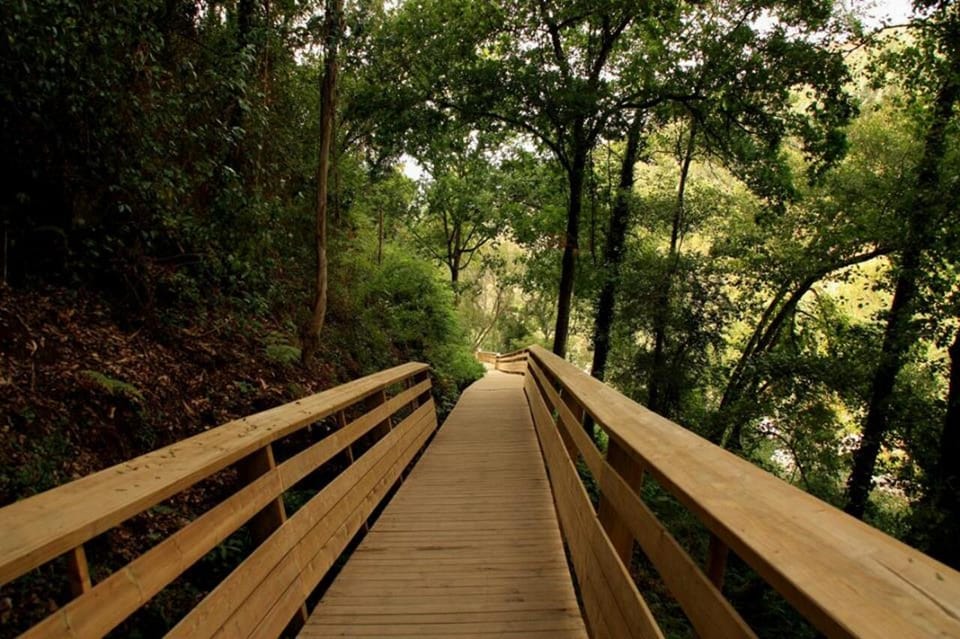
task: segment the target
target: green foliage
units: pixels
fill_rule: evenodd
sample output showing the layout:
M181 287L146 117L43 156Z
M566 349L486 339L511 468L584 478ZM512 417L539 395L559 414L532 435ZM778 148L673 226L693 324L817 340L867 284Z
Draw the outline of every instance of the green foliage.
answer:
M28 496L48 490L64 482L63 466L74 453L73 447L65 435L57 430L49 434L30 442L27 460L9 473L0 474L0 493L10 496Z
M844 53L849 27L830 1L678 2L420 0L402 3L348 3L329 207L330 306L321 346L320 381L334 383L413 359L430 363L441 417L481 372L472 348L509 351L555 338L558 280L575 284L569 355L578 366L589 362L595 299L613 269L603 260L625 130L633 120L642 124L641 150L621 266L608 381L640 402L659 395L657 410L829 502L839 506L882 352L886 314L906 249L919 246L918 306L909 318L911 342L902 352L867 520L924 548L949 516L937 498L944 491L945 348L957 330L960 151L954 111L947 112L934 179L921 194L925 141L944 91L958 84L956 3L924 1L927 17L863 54L872 88L858 117ZM315 3L80 2L76 0L34 0L0 5L0 212L5 277L16 286L57 282L106 293L124 322L164 335L226 319L246 328L257 356L291 378L302 354L291 329L306 311L313 260L319 60L313 53L323 19ZM211 552L185 582L160 594L124 631L145 622L169 628L176 607L187 605L248 554L252 542L243 531ZM775 636L811 636L789 607L744 566L732 565L727 590L757 628ZM4 476L3 494L21 495L59 484L72 446L57 431L29 440L22 465ZM140 419L122 433L146 449L160 442L140 387L95 370L81 370L78 379ZM706 551L704 529L661 488L648 481L643 496L695 557ZM690 631L654 577L640 568L644 589L671 636ZM236 377L223 391L253 402L261 391L254 378ZM27 405L8 420L36 429L39 411ZM686 140L693 139L689 179L677 197ZM302 397L308 382L283 380L282 391ZM919 234L910 230L917 211L932 216ZM417 181L407 176L411 157L426 171ZM295 491L286 496L292 512L308 495ZM580 466L594 501L597 487Z
M267 358L272 361L285 366L291 366L295 365L300 361L301 351L299 347L291 345L289 337L281 333L273 332L267 335L264 351Z
M108 393L111 396L124 398L134 403L139 403L144 401L144 397L140 390L130 383L110 377L102 373L91 370L82 370L80 375Z
M362 309L357 329L362 330L366 328L387 352L394 350L403 359L421 360L431 364L438 397L444 412L448 411L462 388L482 375L482 366L475 361L466 341L464 331L453 311L452 293L433 267L398 247L390 247L384 255L383 263L373 270L354 293Z

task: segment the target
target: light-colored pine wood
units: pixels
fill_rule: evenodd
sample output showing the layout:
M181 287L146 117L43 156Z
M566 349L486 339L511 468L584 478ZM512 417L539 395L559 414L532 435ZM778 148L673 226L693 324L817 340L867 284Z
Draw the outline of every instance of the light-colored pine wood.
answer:
M248 523L254 545L262 544L274 531L282 526L287 520L286 511L282 495L277 497L251 519ZM277 468L272 443L268 445L238 463L238 472L242 481L249 483ZM303 602L295 614L291 623L299 624L298 628L304 624L308 616L306 606Z
M111 575L93 587L92 591L72 601L29 631L24 637L98 637L107 633L273 500L287 487L294 485L317 467L331 459L381 421L381 411L366 414L286 461L273 471L267 462L266 472L244 488L138 558L122 570ZM383 410L394 410L430 385L429 380L393 398Z
M607 496L601 490L598 512L599 517L602 524L622 560L626 565L630 565L633 555L635 537L621 514L611 505ZM606 454L606 466L610 472L616 473L633 491L640 492L644 475L642 467L616 439L609 438Z
M429 636L462 637L508 633L512 637L586 637L565 557L548 482L522 388L523 377L492 372L466 391L430 446L324 596L300 636Z
M252 596L263 581L276 570L289 570L292 564L282 563L289 552L302 540L313 534L311 541L316 543L325 538L329 526L342 520L349 513L341 502L352 491L363 492L370 491L379 477L372 471L384 457L401 452L391 449L392 440L382 440L368 450L298 511L265 543L256 548L254 552L176 626L168 636L173 637L210 637L220 630L237 611ZM434 409L432 402L424 405L406 419L415 422L429 415ZM251 608L252 611L263 614L267 611ZM279 577L275 577L276 584L283 580Z
M522 349L508 354L501 355L496 358L495 366L496 370L507 373L522 374L526 371L527 349Z
M400 408L425 393L429 394L430 380L425 379L350 423L276 467L269 444L238 462L240 473L249 483L233 495L152 548L122 569L110 575L95 585L89 584L84 557L77 552L68 554L68 575L78 583L78 596L56 612L26 632L25 637L100 637L107 633L243 524L252 519L254 538L259 541L267 538L286 520L279 497L283 491L338 454ZM354 397L354 402L366 392L362 389Z
M284 591L273 597L264 597L265 581L238 612L242 614L249 605L252 611L260 611L259 621L252 615L234 614L237 623L232 628L229 623L223 628L227 637L240 636L239 631L252 627L251 637L274 637L283 629L282 620L289 614L297 599L307 597L332 566L372 512L384 498L402 470L423 445L436 425L433 415L421 413L407 417L389 436L389 441L385 441L388 451L362 482L348 493L322 522L323 534L318 534L319 526L292 550L297 557L298 573Z
M706 573L711 582L718 588L722 588L729 551L728 547L720 540L716 536L711 534L708 550L708 555L706 569Z
M586 411L641 462L646 472L690 510L718 538L765 579L823 633L831 637L960 637L960 573L830 506L639 405L542 348L530 347L531 359L556 378L581 401Z
M572 460L568 457L556 426L535 386L531 385L528 399L531 405L557 508L574 563L576 576L581 586L589 621L593 629L599 624L606 626L613 637L662 639L662 634L652 614L606 536L595 514Z
M91 590L92 586L86 554L82 545L73 549L66 554L67 564L67 575L71 593L74 597L78 597Z
M0 513L4 527L0 539L0 584L4 584L32 569L76 547L127 519L254 452L267 444L354 403L357 398L373 393L427 369L425 364L412 363L399 366L257 414L227 423L217 428L5 507Z
M481 351L475 351L475 358L481 363L495 366L499 354L495 352Z
M529 362L530 376L539 383L528 387L544 394L546 411L556 410L561 435L565 434L573 443L597 482L601 493L601 506L598 517L624 566L629 566L635 539L641 547L683 609L701 637L723 639L741 637L754 637L754 633L699 567L636 494L640 483L633 474L631 483L611 462L609 454L605 460L593 442L581 428L579 422L551 385L543 385L547 377L536 362ZM604 508L607 522L616 522L620 540L628 540L631 554L626 556L605 521ZM636 467L631 458L623 464L631 471Z

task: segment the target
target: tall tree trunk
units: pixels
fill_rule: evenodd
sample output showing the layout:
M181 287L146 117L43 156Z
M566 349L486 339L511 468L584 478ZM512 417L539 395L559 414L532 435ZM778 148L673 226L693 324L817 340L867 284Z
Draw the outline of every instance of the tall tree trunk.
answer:
M659 283L659 295L653 311L654 352L649 375L648 394L648 408L655 412L664 412L662 393L668 383L665 379L666 359L665 353L667 324L669 320L670 297L679 262L679 248L680 234L683 223L685 191L696 140L696 122L691 120L688 141L681 163L677 196L673 219L667 265L663 281Z
M567 223L564 250L562 258L556 321L554 333L553 352L561 357L565 356L567 346L570 314L576 269L576 261L579 250L579 229L587 151L585 144L579 144L573 155L572 161L568 171L569 198L567 214Z
M872 485L877 457L889 426L891 415L891 400L896 379L903 365L908 350L917 337L913 323L916 299L922 276L922 262L931 230L936 222L934 212L937 208L940 177L940 165L945 153L946 131L960 92L957 76L948 78L937 92L930 126L925 137L924 148L917 175L915 198L908 210L908 227L899 266L894 295L887 321L879 363L873 378L869 407L860 445L853 455L853 467L847 483L847 499L846 512L862 519ZM960 66L960 58L952 66ZM957 75L960 69L950 69Z
M450 249L448 256L448 261L451 277L451 283L456 297L458 297L458 290L457 290L461 265L462 251L461 238L462 240L462 224L458 218L453 223L452 241L449 243Z
M947 402L947 409L939 444L939 456L936 470L935 505L942 518L934 531L930 554L954 568L960 569L960 546L957 542L960 531L960 466L957 462L960 457L960 330L958 330L949 349L950 361L949 386Z
M244 171L246 140L244 111L242 106L243 92L239 85L234 91L234 100L230 108L230 116L229 120L230 130L238 136L230 150L228 157L228 162L236 172L243 175ZM242 56L247 48L254 43L253 32L256 21L256 4L254 0L239 0L236 7L237 26L235 48L238 56Z
M325 9L326 19L325 69L321 85L320 108L320 143L317 178L316 225L315 243L316 273L312 313L303 333L301 358L304 364L309 366L319 346L319 336L324 325L327 303L327 220L328 186L330 151L334 130L338 65L337 60L338 47L343 24L343 0L327 0Z
M610 344L610 334L615 315L616 292L619 285L620 271L624 255L625 241L631 214L630 201L634 184L634 170L640 146L640 135L643 125L642 117L637 114L628 131L627 141L622 163L618 190L611 214L603 255L604 277L598 301L593 335L594 353L591 375L600 381L604 379Z
M377 264L378 266L382 264L385 235L384 223L385 223L383 207L380 207L378 213L378 233L377 256Z

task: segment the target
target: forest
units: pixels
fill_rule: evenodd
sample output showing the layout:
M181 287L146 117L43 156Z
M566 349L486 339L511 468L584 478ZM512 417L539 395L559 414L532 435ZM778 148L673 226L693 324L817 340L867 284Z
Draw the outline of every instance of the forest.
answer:
M823 0L394 0L127 0L1 0L0 10L0 260L0 507L238 417L411 359L431 364L437 406L448 412L463 389L484 373L473 353L543 345L638 402L844 511L960 570L960 57L960 4L949 0L916 0L901 20L872 3ZM43 593L61 586L46 573L0 588L0 637L28 626L54 604ZM207 587L202 575L152 601L135 623L165 627ZM140 532L117 529L109 547L134 555L143 537L172 528L205 502L203 495L155 515ZM776 602L764 600L754 613L770 636L813 636ZM204 561L210 573L223 572L243 549L226 547ZM742 598L759 596L745 582Z

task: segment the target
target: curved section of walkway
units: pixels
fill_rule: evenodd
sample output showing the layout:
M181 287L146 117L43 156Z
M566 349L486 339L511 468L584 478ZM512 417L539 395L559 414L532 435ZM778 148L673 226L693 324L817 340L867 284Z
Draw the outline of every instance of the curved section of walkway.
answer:
M549 485L523 389L523 377L493 371L467 389L430 446L321 601L302 630L300 637L362 636L367 637L527 637L586 638L586 634L567 565Z

